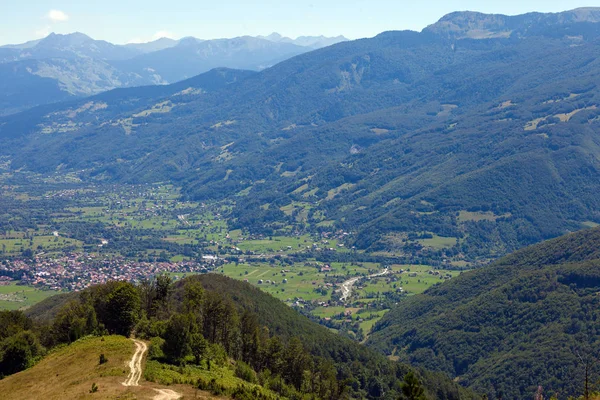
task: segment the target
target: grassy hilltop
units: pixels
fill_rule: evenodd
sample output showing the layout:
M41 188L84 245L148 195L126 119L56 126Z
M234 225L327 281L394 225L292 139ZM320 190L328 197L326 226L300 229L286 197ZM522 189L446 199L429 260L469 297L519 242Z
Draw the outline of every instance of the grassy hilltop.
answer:
M145 383L139 387L126 387L122 385L129 371L128 363L134 351L135 346L132 341L121 336L106 336L104 337L88 337L80 340L68 346L58 348L53 351L35 366L27 370L0 380L0 391L3 399L10 400L41 399L53 400L68 399L152 399L157 393L152 389L163 387L158 385ZM188 387L177 385L172 388L180 392L184 391L193 398L194 391ZM200 392L197 398L203 399L216 398L205 392ZM108 361L100 366L99 362L99 354L104 354ZM90 393L93 382L98 386L98 392Z

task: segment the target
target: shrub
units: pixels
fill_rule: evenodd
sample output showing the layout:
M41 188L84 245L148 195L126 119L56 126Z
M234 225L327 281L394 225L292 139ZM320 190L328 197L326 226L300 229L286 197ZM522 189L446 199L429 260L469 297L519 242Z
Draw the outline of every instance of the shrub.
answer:
M150 359L159 360L164 359L165 355L162 349L165 340L159 337L154 337L150 339L150 344L148 352L148 358Z
M257 383L258 379L255 371L247 364L241 361L236 362L235 374L236 376L250 383Z
M225 393L226 389L222 384L217 383L216 378L212 378L208 386L208 388L212 394L217 395L221 395Z
M109 361L108 360L104 354L103 352L101 355L100 353L99 359L99 363L100 365L104 364Z
M208 353L208 357L212 362L218 366L223 366L227 364L228 357L225 348L221 345L217 343L209 344Z
M244 385L238 385L231 394L231 397L236 400L249 400L266 399L272 397L270 396L268 397L263 394L258 387L251 388Z
M94 393L98 392L98 387L96 383L92 383L92 386L90 390L90 393Z

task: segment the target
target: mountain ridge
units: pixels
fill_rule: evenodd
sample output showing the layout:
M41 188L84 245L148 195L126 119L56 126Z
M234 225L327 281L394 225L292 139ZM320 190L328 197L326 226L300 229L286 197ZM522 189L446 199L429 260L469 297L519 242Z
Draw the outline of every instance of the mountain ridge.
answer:
M600 7L585 7L557 13L544 13L534 12L512 16L500 14L487 14L471 11L454 12L444 16L437 22L427 27L422 31L429 31L455 39L460 38L482 39L487 38L507 38L514 34L520 37L536 32L529 32L529 26L541 24L552 25L564 25L574 23L600 23Z

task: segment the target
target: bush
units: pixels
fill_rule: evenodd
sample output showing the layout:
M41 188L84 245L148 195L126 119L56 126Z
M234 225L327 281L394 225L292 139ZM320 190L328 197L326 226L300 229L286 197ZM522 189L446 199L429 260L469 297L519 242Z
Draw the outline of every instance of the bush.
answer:
M209 384L209 389L212 394L217 395L221 395L225 393L226 389L222 384L217 383L216 378L212 378Z
M215 343L209 345L208 352L208 357L212 362L218 366L223 366L227 364L228 357L225 348L219 344Z
M94 393L98 392L98 387L96 383L92 383L92 386L90 390L90 393Z
M241 361L236 362L235 374L236 376L250 383L257 383L258 379L255 371L247 364Z
M103 352L101 355L100 353L99 359L99 363L100 365L104 364L109 361L108 360L105 356Z
M148 359L159 360L160 360L164 359L165 355L162 349L165 340L159 337L154 337L150 339L150 343L148 353Z
M258 375L258 380L260 385L262 386L266 386L272 375L270 370L269 369L265 369L261 371L260 371Z
M152 337L163 336L165 332L167 322L153 319L149 320L144 317L137 324L135 328L136 336L142 339L148 340Z
M269 399L273 396L268 396L261 392L261 390L257 387L252 388L245 385L239 385L231 392L231 397L236 400L248 400Z

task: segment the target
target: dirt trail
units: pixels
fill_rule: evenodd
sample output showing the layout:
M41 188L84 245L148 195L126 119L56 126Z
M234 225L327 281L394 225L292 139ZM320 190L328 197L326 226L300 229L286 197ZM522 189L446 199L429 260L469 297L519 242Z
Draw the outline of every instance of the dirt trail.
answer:
M139 386L139 382L142 374L142 362L144 355L148 349L146 343L140 340L132 339L136 346L136 349L129 363L130 372L126 380L121 384L125 386ZM154 389L158 394L153 397L152 400L176 400L182 397L182 395L170 389Z
M181 394L169 389L153 389L160 394L158 394L153 397L153 400L176 400L182 398Z
M147 350L147 345L143 342L132 338L136 346L136 350L132 358L129 363L130 372L126 380L122 384L125 386L139 386L139 381L141 377L142 369L142 361L144 354Z

